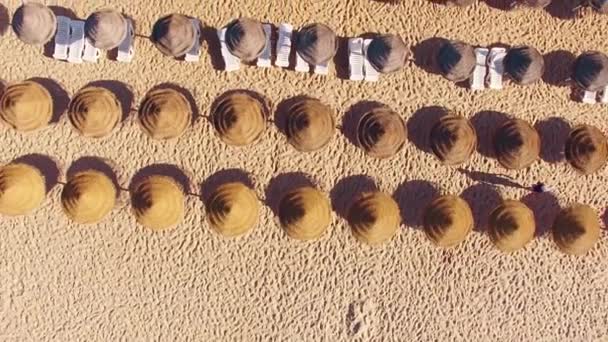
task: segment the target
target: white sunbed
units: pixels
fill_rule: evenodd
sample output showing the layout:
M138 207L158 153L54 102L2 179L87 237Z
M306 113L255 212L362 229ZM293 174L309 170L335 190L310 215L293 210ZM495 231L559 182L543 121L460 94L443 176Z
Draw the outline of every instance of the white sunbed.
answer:
M226 28L218 29L218 37L220 42L221 48L221 54L223 58L225 65L224 70L228 72L235 71L240 69L240 59L230 53L226 44L225 39Z
M495 47L490 50L488 57L489 83L488 88L493 89L503 89L503 82L504 66L503 61L506 54L506 49L504 48Z
M483 90L485 87L485 80L487 72L487 68L486 63L489 51L487 48L475 48L476 61L476 65L473 72L473 75L470 80L470 85L472 90Z
M310 70L310 66L300 55L296 50L295 52L296 60L295 71L300 72L309 72Z
M324 75L328 75L329 71L329 65L330 61L326 62L327 63L316 65L314 67L314 72L315 74Z
M84 50L82 59L86 62L95 63L97 62L100 56L100 49L97 48L93 46L91 42L85 37L84 42Z
M600 102L604 104L608 104L608 86L606 86L603 91L602 95L600 99Z
M187 52L185 56L184 55L184 60L187 62L198 62L200 58L200 36L201 34L200 29L200 25L201 25L199 20L195 18L191 18L190 20L195 30L195 43L191 50Z
M372 39L366 39L363 41L364 63L364 72L365 76L364 77L365 81L373 82L377 81L379 77L379 73L372 65L367 57L367 51L369 46L372 41Z
M360 81L364 79L363 68L364 61L363 50L363 38L353 38L349 40L348 44L349 54L349 66L350 74L349 79L355 81Z
M67 60L71 63L83 63L82 57L85 43L84 42L84 21L72 20L70 23L70 40L68 56Z
M68 49L70 42L70 24L71 20L67 17L63 16L57 16L57 27L56 34L54 38L54 49L53 58L60 60L67 60L68 56Z
M583 95L581 100L583 103L590 104L595 104L597 101L597 92L583 91Z
M281 67L290 67L289 59L291 52L293 26L289 24L283 23L279 25L279 34L276 45L277 56L276 58L275 65Z
M258 67L271 67L271 51L272 49L271 42L272 26L269 24L263 24L263 28L265 32L266 40L265 46L261 54L257 59L256 63Z
M133 22L129 19L127 19L127 35L118 47L116 60L120 62L128 63L132 61L134 57L135 53L134 42L134 33Z

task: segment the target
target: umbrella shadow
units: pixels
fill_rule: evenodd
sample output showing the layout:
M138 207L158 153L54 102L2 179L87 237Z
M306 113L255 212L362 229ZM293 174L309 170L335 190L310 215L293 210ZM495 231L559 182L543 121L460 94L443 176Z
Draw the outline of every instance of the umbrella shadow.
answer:
M584 0L575 0L563 1L553 0L545 9L547 13L554 17L561 19L567 20L576 18L577 14L577 8L583 4Z
M570 126L568 122L559 117L552 117L538 122L533 126L539 133L541 140L541 150L540 155L541 159L549 163L557 163L563 161L565 158L565 145L570 132Z
M50 123L58 123L62 115L66 112L70 102L70 96L58 82L54 80L49 78L45 78L36 77L28 79L39 84L49 91L52 99L53 105L53 112L52 117Z
M337 77L344 80L348 80L350 77L349 60L348 37L337 37L338 48L334 57L333 60Z
M15 163L22 163L28 165L37 169L43 175L45 182L45 188L47 193L51 191L55 185L59 183L60 172L59 163L55 160L48 156L41 154L34 153L21 156L12 161Z
M393 195L394 198L398 204L402 220L405 225L417 229L422 229L423 220L422 219L424 211L426 208L432 201L440 196L440 194L435 185L427 181L421 180L411 180L403 183L399 185Z
M132 88L128 85L122 82L114 80L97 80L86 85L104 88L114 94L120 103L122 111L122 116L121 121L124 122L128 118L129 114L133 111L133 107L134 95Z
M77 20L79 19L73 10L60 6L49 6L49 9L57 16L62 16L67 17L71 20ZM43 46L43 54L45 57L53 59L54 49L55 44L54 43L54 39L53 38Z
M342 218L346 218L349 210L354 201L361 193L373 191L377 191L378 188L375 182L371 177L364 175L352 175L344 178L337 182L330 192L330 197L333 210Z
M478 182L488 184L494 186L501 186L514 188L521 189L531 189L512 180L509 176L489 173L477 171L472 171L461 168L458 168L457 171L463 174L472 180Z
M299 95L294 97L286 99L279 103L275 111L274 118L274 123L278 130L285 135L287 135L287 123L290 113L292 106L304 100L311 99L311 97L306 95Z
M359 147L358 138L358 129L359 123L363 116L372 110L377 108L386 107L386 105L376 101L362 101L357 103L352 106L346 111L342 121L342 125L341 130L344 136L355 146Z
M9 23L10 19L8 10L4 5L0 4L0 36L2 36L7 32L9 25Z
M78 173L84 171L89 171L91 170L100 172L110 179L114 185L117 190L125 190L120 186L120 185L116 174L109 161L98 157L90 156L86 156L80 158L72 163L68 169L66 175L68 180ZM119 197L119 192L117 191L116 196Z
M265 190L265 204L271 209L274 214L278 216L280 202L285 194L300 187L309 186L314 186L314 181L310 176L302 172L290 172L286 173L280 174L271 179Z
M441 72L436 60L436 57L439 51L445 42L447 42L447 39L439 37L433 37L422 41L412 47L412 51L414 58L414 64L429 73L434 74L441 75Z
M601 220L603 224L603 227L601 227L602 229L607 230L608 230L608 207L601 216Z
M194 124L198 119L201 116L199 107L197 106L195 98L191 92L187 89L179 85L174 83L167 82L163 83L157 85L150 89L150 91L161 89L170 89L175 91L179 93L185 97L189 104L191 108L192 114L191 124Z
M485 231L490 213L502 202L502 198L494 186L484 183L480 183L472 186L466 189L461 195L461 196L469 205L473 214L474 222L474 231Z
M543 82L556 87L565 87L569 86L568 80L570 79L572 67L575 61L576 57L573 53L565 50L556 50L548 53L543 56L544 60L545 68L542 78Z
M154 176L164 176L172 179L181 187L183 192L187 194L191 194L191 184L190 177L181 169L175 165L164 163L157 163L145 167L141 169L133 176L128 190L132 192L134 187L147 178Z
M221 54L221 46L218 35L218 29L210 26L203 26L201 30L201 38L202 42L206 42L207 46L207 51L211 60L212 66L215 70L224 70L226 65L223 58Z
M495 157L495 154L493 144L493 138L497 129L510 118L504 113L493 111L482 111L475 114L470 120L477 134L478 142L477 151L482 155L488 157Z
M215 173L209 177L201 184L200 188L201 200L206 204L208 200L218 187L228 183L241 183L253 190L254 184L249 173L241 169L233 168L231 169L227 169L221 170Z
M540 237L547 236L550 231L554 221L560 210L560 206L556 197L549 192L539 193L533 192L521 198L521 202L530 208L534 214L535 226L536 224L535 236Z
M408 138L419 150L429 153L431 152L429 141L430 132L432 128L442 117L447 115L449 111L445 108L440 106L429 106L418 109L407 122Z
M516 0L482 0L486 5L492 8L504 11L508 11L513 10L516 4Z

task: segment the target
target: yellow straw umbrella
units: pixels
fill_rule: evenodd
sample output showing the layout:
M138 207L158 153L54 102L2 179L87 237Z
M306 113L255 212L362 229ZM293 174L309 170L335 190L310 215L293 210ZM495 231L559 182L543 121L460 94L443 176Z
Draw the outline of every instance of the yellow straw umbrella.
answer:
M403 120L399 115L387 107L377 107L363 114L358 124L357 133L358 143L368 155L377 158L387 158L396 154L404 146L407 134Z
M61 196L62 207L67 216L72 220L78 223L85 224L90 224L99 222L113 209L117 195L117 190L111 179L102 172L94 170L86 170L77 173L70 177L63 190Z
M497 131L494 137L494 148L497 158L501 165L508 169L512 169L516 170L526 168L538 159L540 152L540 137L537 131L526 121L519 119L511 119L503 124Z
M0 168L0 214L10 216L15 216L28 214L40 205L46 196L45 179L38 169L30 165L22 163L11 163Z
M334 111L328 106L316 99L306 98L298 101L291 106L286 122L286 133L290 144L300 151L305 152L315 151L325 146L331 139L335 131L335 126Z
M325 195L321 192L312 187L305 186L298 188L287 193L281 200L279 206L279 216L280 222L287 235L294 239L303 240L313 240L319 238L327 229L331 220L331 210L329 201Z
M262 103L251 95L244 91L235 91L222 97L214 106L212 110L211 120L221 140L230 145L237 146L242 146L250 144L259 138L266 128L266 121L264 109Z
M47 125L51 121L53 113L53 101L48 90L37 82L31 81L25 81L18 83L9 85L5 90L0 99L0 118L14 129L25 132L33 131Z
M176 225L182 220L184 211L184 194L182 189L174 179L170 177L158 175L153 175L142 180L133 186L131 193L131 201L137 222L146 227L156 231L160 231L165 230Z
M142 128L151 138L163 140L180 137L189 125L192 118L192 109L185 96L176 90L170 88L154 89L147 93L140 107L138 119Z
M397 232L400 222L400 212L397 203L388 195L378 191L363 193L359 195L349 209L347 216L348 221L351 226L353 234L359 241L371 245L379 245L391 239Z
M206 206L208 220L212 228L218 233L226 237L233 237L241 235L247 232L253 228L258 220L260 204L254 192L244 184L240 182L232 182L221 185L212 193L207 201Z
M513 200L506 200L491 212L488 222L488 231L490 238L497 248L504 252L509 253L524 247L534 237L535 229L534 213L526 205L521 202Z
M438 159L447 165L457 165L463 163L468 160L477 147L477 139L476 132L469 120L461 116L449 115L441 118L432 128L430 134L430 143L431 149Z
M472 212L467 202L457 196L447 195L438 198L431 202L425 210L423 214L423 224L425 232L428 238L437 245L441 247L450 247L458 244L465 240L470 231L473 229L474 223Z
M76 94L70 103L68 110L68 115L72 124L83 136L97 138L108 135L120 120L122 113L122 108L121 104L114 94L114 93L104 88L100 87L89 86L82 89Z
M586 253L595 245L599 238L600 230L597 214L591 207L581 204L575 204L562 210L555 219L553 226L553 236L554 240L560 249L565 253L573 255L582 255Z
M565 151L566 158L572 167L583 174L588 175L596 172L604 166L608 158L608 141L605 135L596 127L589 125L578 125L572 129L566 142Z

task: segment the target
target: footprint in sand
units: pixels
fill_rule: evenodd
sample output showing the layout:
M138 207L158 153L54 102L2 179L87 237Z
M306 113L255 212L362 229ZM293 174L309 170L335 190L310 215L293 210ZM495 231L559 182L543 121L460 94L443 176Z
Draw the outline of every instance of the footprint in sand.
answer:
M353 337L371 337L376 316L375 313L376 305L370 300L366 300L362 301L356 302L350 304L348 310L347 319L348 333Z

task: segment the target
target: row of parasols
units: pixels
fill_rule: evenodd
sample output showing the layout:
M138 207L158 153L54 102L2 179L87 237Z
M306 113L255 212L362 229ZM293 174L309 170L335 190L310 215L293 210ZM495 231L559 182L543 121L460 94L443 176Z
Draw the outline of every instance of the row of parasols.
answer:
M560 2L564 0L507 0L501 5L505 8L515 8L520 6L534 8L546 8L553 2ZM572 9L587 6L592 7L596 11L603 14L608 14L608 0L567 0L573 3ZM477 0L444 0L445 3L463 7L469 6L477 2Z
M179 57L183 56L194 47L198 39L197 30L187 16L179 14L172 14L159 19L154 25L150 39L161 52L168 56ZM255 61L264 51L269 33L265 31L262 22L249 18L239 18L229 23L226 27L225 40L226 46L230 53L245 62ZM309 65L325 65L336 56L338 48L338 38L335 32L325 24L315 23L300 28L295 34L295 51ZM52 11L44 5L28 2L17 9L12 22L14 31L21 40L30 44L43 44L51 40L56 32L56 18ZM477 63L474 46L461 41L445 40L434 54L433 58L439 72L447 79L454 82L459 82L471 79ZM109 50L117 47L124 39L127 32L127 21L123 14L111 9L104 9L90 14L85 23L85 35L92 45L100 49ZM373 68L382 73L391 73L401 70L410 58L410 51L402 38L394 34L379 34L374 36L366 51L366 57ZM503 61L505 77L518 85L528 85L540 80L544 71L544 60L542 54L532 46L516 46L507 50ZM608 85L608 58L604 53L597 51L587 51L580 55L573 64L570 78L576 87L589 92L603 91Z
M221 95L213 104L209 118L219 138L228 145L242 146L254 143L266 129L268 123L269 109L262 96L247 90L234 90ZM307 97L297 97L292 99L277 124L284 132L289 143L298 151L309 152L321 149L331 141L336 130L336 112L318 99ZM146 94L138 110L138 122L143 131L153 139L170 139L179 137L192 122L193 109L191 104L183 93L172 87L154 88ZM408 135L403 117L387 106L379 104L363 109L359 115L354 131L355 143L369 156L377 158L388 158L397 154L405 144ZM108 135L117 126L125 109L113 91L101 86L84 86L73 98L67 108L69 120L78 132L86 137L100 138ZM0 119L18 131L29 132L48 125L53 115L53 100L48 90L37 81L30 80L8 85L0 99ZM434 121L428 137L429 148L441 162L447 165L457 165L467 162L478 146L476 129L466 117L451 113ZM541 139L537 130L529 123L521 119L511 118L494 131L493 148L497 159L506 169L523 169L528 167L540 157ZM566 158L575 169L584 174L591 174L602 168L608 159L608 140L599 128L589 125L579 125L572 128L564 146Z
M70 173L61 193L61 204L64 212L70 220L80 224L94 224L104 219L114 207L120 189L109 167L97 165ZM182 221L184 215L186 188L178 179L163 173L152 173L132 182L129 190L133 215L138 223L154 231L163 231L174 227ZM261 204L256 194L245 181L228 181L217 185L204 200L207 220L212 229L226 238L242 235L253 229L258 223ZM327 196L313 185L303 185L287 191L281 195L277 213L280 224L289 237L300 240L312 240L320 238L332 222L331 207ZM356 239L370 245L377 245L387 242L396 234L401 223L400 208L392 197L378 190L373 190L354 195L347 211L346 218ZM0 215L16 216L28 214L41 205L45 198L47 189L45 176L34 164L17 160L0 168ZM439 247L455 246L465 240L474 227L474 217L468 203L459 196L445 195L434 199L422 213L423 228L428 238ZM489 237L500 250L508 253L522 248L533 239L536 229L533 211L521 201L505 200L490 213L488 220ZM597 213L587 205L576 204L562 210L557 216L552 226L553 236L558 247L566 253L576 255L584 254L594 246L599 239L600 229Z

